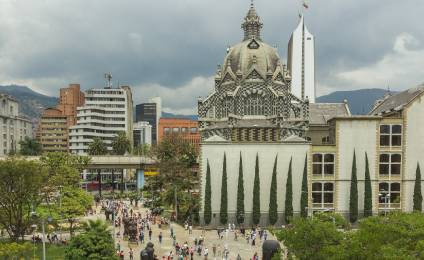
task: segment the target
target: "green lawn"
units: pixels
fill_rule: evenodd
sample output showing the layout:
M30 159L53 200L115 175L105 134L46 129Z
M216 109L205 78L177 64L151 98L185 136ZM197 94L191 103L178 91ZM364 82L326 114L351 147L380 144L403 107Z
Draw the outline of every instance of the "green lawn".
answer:
M51 245L47 243L46 246L46 259L51 260L63 260L65 257L65 247L63 246ZM40 244L36 244L35 253L35 259L34 256L34 249L33 247L31 253L26 254L24 259L27 260L38 260L42 259L42 244L38 243Z

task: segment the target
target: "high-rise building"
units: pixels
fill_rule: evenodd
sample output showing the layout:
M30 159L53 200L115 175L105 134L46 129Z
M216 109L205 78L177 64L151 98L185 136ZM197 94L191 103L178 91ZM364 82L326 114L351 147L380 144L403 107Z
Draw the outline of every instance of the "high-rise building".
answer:
M315 71L314 64L315 66L314 55L314 37L308 30L304 22L304 18L302 14L299 24L292 34L288 46L288 70L290 71L292 80L291 85L291 92L297 97L303 100L308 99L310 103L315 103L316 94L315 87Z
M64 152L68 151L68 132L70 127L76 124L77 107L84 105L84 93L80 91L80 84L69 84L69 87L60 89L60 97L58 105L54 108L49 108L45 109L39 123L37 136L42 146L43 151L54 152Z
M142 121L134 123L133 132L134 147L145 144L150 145L152 144L152 126L147 122Z
M179 137L181 141L187 142L191 144L198 150L200 141L200 135L198 127L198 122L194 120L179 118L162 118L159 120L158 137L158 144L167 136L173 135Z
M145 121L143 122L148 122L152 127L152 144L156 144L157 140L158 132L157 132L160 115L161 107L161 102L157 103L160 99L161 98L157 99L156 98L156 102L144 103L137 105L136 106L136 122Z
M8 95L0 94L0 155L6 155L10 153L18 152L20 150L20 146L19 142L23 140L27 137L33 138L33 133L32 124L30 120L24 117L19 115L19 105L16 99Z
M125 132L132 145L133 135L132 131L133 125L132 106L133 108L132 93L130 87L126 86L122 86L118 88L112 88L90 89L85 92L85 105L77 108L77 124L70 128L70 133L69 148L72 153L79 154L87 154L89 145L95 137L102 139L110 151L112 150L111 144L114 137L121 131Z

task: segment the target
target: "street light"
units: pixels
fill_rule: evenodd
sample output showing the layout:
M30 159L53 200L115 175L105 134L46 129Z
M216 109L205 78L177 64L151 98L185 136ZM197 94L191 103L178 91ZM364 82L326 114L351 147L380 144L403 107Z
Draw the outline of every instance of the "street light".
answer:
M42 240L43 254L42 259L45 260L46 260L46 253L45 236L45 222L44 218L41 217L42 233ZM37 214L34 210L33 212L32 210L31 215L33 218L37 218ZM47 219L48 222L50 222L52 221L52 217L50 215Z

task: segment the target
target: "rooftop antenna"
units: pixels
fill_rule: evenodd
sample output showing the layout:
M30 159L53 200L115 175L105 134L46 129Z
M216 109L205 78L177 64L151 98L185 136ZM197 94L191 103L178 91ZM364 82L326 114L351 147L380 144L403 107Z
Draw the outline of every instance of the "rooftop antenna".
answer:
M112 78L112 74L109 72L107 73L105 73L104 76L107 81L107 85L106 88L110 88L108 89L112 88L112 84L111 82Z

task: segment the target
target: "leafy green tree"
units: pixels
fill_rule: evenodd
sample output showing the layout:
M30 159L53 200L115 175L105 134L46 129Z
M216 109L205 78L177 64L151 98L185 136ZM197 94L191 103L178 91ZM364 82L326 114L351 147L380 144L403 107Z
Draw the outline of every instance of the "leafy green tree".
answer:
M285 206L285 219L286 223L289 223L293 217L293 200L292 181L292 157L290 160L288 173L286 185L286 189Z
M108 151L106 144L103 141L103 140L98 137L95 137L88 147L88 154L91 155L96 156L105 155L109 152Z
M9 260L20 259L24 259L24 257L30 254L33 248L32 244L28 242L22 243L10 242L12 243L0 243L0 259Z
M336 259L338 258L328 257L327 248L333 246L337 246L342 242L344 237L342 232L337 231L336 227L332 222L322 221L316 218L294 218L290 226L275 232L277 238L284 243L288 250L289 259L294 259L311 260L332 259Z
M253 193L253 205L252 216L252 220L255 225L259 224L261 215L260 198L260 188L259 169L259 158L257 153L256 157L255 170L254 182Z
M301 206L301 216L305 218L308 216L308 187L307 168L307 156L306 154L305 160L303 174L302 182L301 195L300 208Z
M143 156L150 156L151 154L151 146L147 144L141 144L137 146L132 151L134 155Z
M122 131L121 131L113 138L112 143L112 145L113 153L117 155L124 155L125 153L130 151L130 142L126 135L126 133Z
M75 189L67 188L62 192L60 204L56 206L57 210L61 217L62 217L68 221L69 225L70 236L72 237L74 232L74 226L80 216L84 216L84 213L92 206L93 202L93 197L82 189Z
M26 232L32 224L31 213L41 202L41 195L47 175L46 170L37 162L13 158L9 158L0 162L0 224L7 232L9 236L13 241L17 241L21 237L23 238Z
M209 162L208 160L207 163L206 179L205 188L205 192L204 211L204 221L206 225L210 224L212 215L211 202L211 176Z
M89 220L87 225L85 228L83 233L77 235L72 238L68 247L65 252L65 259L71 260L78 259L88 259L111 260L117 260L115 253L114 245L112 235L108 228L106 224L100 220Z
M273 168L271 184L270 191L269 210L269 222L272 226L273 225L277 222L278 218L278 214L277 211L278 207L277 200L277 165L278 155L276 155Z
M237 195L237 211L236 215L237 223L239 224L243 224L244 222L245 215L244 200L244 186L243 173L243 169L242 156L240 151L239 170L238 180Z
M358 197L357 178L356 157L356 152L354 151L352 166L351 182L350 193L349 210L350 208L350 222L353 223L357 221L358 215Z
M197 152L191 144L187 142L179 136L166 136L155 148L153 152L158 161L158 166L160 174L157 177L158 184L160 191L165 190L170 190L174 191L174 199L171 201L166 201L161 198L162 201L166 202L167 206L173 206L179 220L183 215L179 213L179 206L186 207L180 203L195 202L192 200L182 201L178 200L177 192L181 190L185 190L187 194L191 194L193 190L198 189L199 177L194 174L192 169L197 163ZM189 206L193 208L198 206L199 201L194 205ZM161 192L161 197L166 194Z
M228 202L227 183L227 172L226 159L226 155L224 152L223 166L223 170L221 188L221 195L220 214L220 220L221 224L226 224L228 220Z
M35 156L40 155L42 151L42 147L40 143L35 139L32 139L28 137L25 137L25 139L19 142L20 146L20 154L26 156Z
M414 189L413 200L413 210L421 212L422 210L422 203L423 199L421 191L421 176L420 167L419 163L417 163L416 176Z
M368 157L366 152L365 155L365 183L364 202L364 217L368 217L373 215L372 210L372 189L370 175Z

